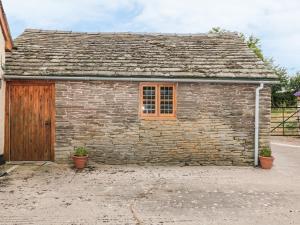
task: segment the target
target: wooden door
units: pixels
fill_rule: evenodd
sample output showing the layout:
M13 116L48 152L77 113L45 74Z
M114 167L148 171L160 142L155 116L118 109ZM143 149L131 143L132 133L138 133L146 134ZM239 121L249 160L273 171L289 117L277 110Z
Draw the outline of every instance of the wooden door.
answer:
M9 102L7 110L8 116L8 132L9 140L8 142L9 160L14 161L41 161L54 160L54 145L53 147L54 139L54 112L55 108L54 97L54 84L45 82L45 83L19 82L10 82L8 85L8 100Z

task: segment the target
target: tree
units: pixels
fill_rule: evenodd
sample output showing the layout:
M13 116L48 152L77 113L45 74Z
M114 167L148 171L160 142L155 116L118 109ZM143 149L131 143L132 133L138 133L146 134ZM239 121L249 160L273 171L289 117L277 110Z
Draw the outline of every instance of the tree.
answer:
M248 38L245 34L241 33L238 33L239 36L256 55L259 58L263 61L265 61L261 48L260 41L261 40L257 38L252 35L251 34ZM209 33L213 33L222 34L230 32L230 31L223 29L219 27L213 27L209 32Z
M257 38L252 35L251 35L248 37L247 38L244 34L240 33L239 34L239 35L244 41L247 45L256 55L256 56L264 62L265 62L265 59L262 52L261 48L260 39Z
M294 95L293 95L295 91L300 90L300 72L298 72L296 76L292 77L289 76L286 68L280 66L275 64L272 58L270 59L264 57L263 53L261 48L260 39L253 36L254 35L247 36L242 33L238 33L239 36L256 55L260 59L263 61L268 68L274 71L274 73L278 76L279 84L272 85L272 107L287 106L292 106L296 104L296 99ZM223 29L219 27L213 27L208 33L216 33L221 34L226 33L231 31Z
M289 87L292 92L300 91L300 72L297 72L295 76L291 76L289 82Z
M271 59L266 62L278 77L279 83L277 84L272 85L271 93L271 97L272 107L279 107L292 106L296 104L296 99L292 92L291 91L289 84L290 84L290 78L286 69L286 68L275 65L272 59Z

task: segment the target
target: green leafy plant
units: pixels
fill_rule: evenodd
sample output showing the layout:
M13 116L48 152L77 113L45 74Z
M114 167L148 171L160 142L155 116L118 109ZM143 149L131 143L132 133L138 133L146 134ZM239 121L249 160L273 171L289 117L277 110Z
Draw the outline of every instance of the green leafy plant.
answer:
M273 73L277 75L279 83L272 85L272 92L271 99L272 107L276 107L297 106L297 99L294 95L295 91L300 91L300 71L295 74L290 74L286 68L276 64L272 58L268 58L264 56L262 51L260 39L252 35L246 35L242 33L238 33L239 36L256 55L257 57L261 59L268 68L273 71ZM214 27L208 32L215 34L224 34L231 31L218 27Z
M272 153L270 148L263 148L260 153L260 156L265 157L271 157Z
M88 150L84 147L76 147L74 150L74 155L77 156L82 157L83 156L87 156L88 154Z
M298 122L288 122L285 124L285 128L290 129L288 130L298 129Z

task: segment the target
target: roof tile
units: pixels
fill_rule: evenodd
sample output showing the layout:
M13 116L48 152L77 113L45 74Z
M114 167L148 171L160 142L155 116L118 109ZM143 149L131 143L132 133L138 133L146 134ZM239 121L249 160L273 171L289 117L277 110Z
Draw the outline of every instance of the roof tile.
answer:
M14 75L23 76L92 76L151 77L210 78L239 78L272 79L276 78L273 72L265 67L263 62L259 59L235 33L215 34L161 34L139 33L84 33L65 31L52 31L28 29L15 40L15 48L8 56L6 60L6 76Z

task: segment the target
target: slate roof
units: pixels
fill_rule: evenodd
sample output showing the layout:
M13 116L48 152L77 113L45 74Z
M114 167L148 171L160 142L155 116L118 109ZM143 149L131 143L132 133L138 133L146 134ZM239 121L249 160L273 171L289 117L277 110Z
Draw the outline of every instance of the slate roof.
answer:
M257 79L272 79L276 78L272 71L266 69L264 65L238 36L236 33L214 34L188 34L184 35L172 34L128 33L88 33L53 31L27 29L15 41L15 49L6 57L6 76L14 75L21 76L94 76L135 77L190 78L234 78Z

